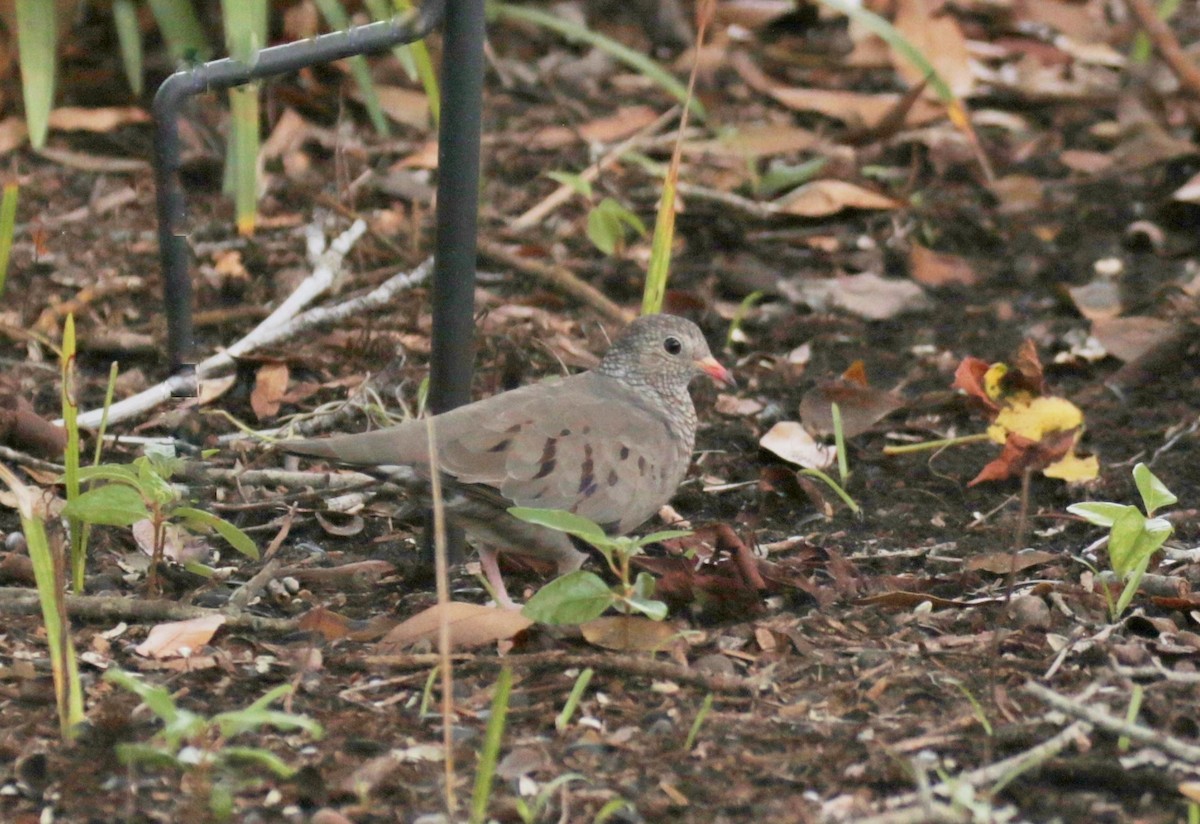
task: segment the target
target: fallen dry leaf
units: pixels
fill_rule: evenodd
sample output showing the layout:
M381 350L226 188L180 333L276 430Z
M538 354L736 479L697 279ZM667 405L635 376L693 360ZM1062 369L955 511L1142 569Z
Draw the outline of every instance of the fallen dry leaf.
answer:
M511 638L534 623L515 610L452 601L444 605L435 605L415 615L393 628L377 645L381 654L395 654L420 641L437 641L439 623L443 616L449 627L451 646L456 649L467 649Z
M134 651L141 656L159 659L180 656L185 657L207 644L226 620L223 615L207 615L181 621L160 624L152 628L145 641L136 647Z
M74 130L101 133L110 132L124 125L146 123L151 121L151 116L147 111L139 107L105 107L97 108L75 107L60 107L51 111L49 117L50 129L70 131Z
M1172 335L1177 328L1177 324L1162 319L1145 316L1130 316L1097 319L1092 322L1091 333L1108 353L1119 360L1126 362L1135 360Z
M807 429L821 435L832 435L834 431L832 408L834 402L838 405L842 423L843 437L850 438L866 432L880 420L905 405L904 399L889 391L843 378L823 382L816 385L803 396L799 408L801 420Z
M803 303L818 311L840 309L869 320L886 320L906 312L924 309L929 304L928 299L921 287L909 280L883 278L873 273L867 273L821 280L781 281L780 290L795 303Z
M891 116L903 99L903 95L891 94L867 94L843 91L786 87L772 85L767 91L777 102L789 108L800 111L813 111L844 122L853 129L867 131L875 129ZM906 113L902 124L907 127L917 127L940 119L945 116L944 108L922 97L913 103Z
M835 214L845 209L886 210L900 207L899 202L884 195L849 182L830 179L824 179L808 182L779 198L773 203L781 212L804 217L822 217Z
M812 435L800 423L791 421L782 421L777 423L760 438L760 446L787 461L808 468L823 469L829 467L836 458L836 448L816 442Z
M23 145L27 139L28 131L26 124L23 118L16 116L9 116L0 122L0 154L5 154Z
M1038 550L1030 550L1016 553L1008 552L990 553L969 558L964 566L967 571L984 571L1000 575L1008 574L1011 570L1018 572L1028 568L1058 560L1061 556L1049 552Z
M970 286L978 283L978 277L968 261L961 256L934 251L914 243L909 251L910 275L912 279L925 286L937 287L955 284Z
M958 98L967 97L974 87L974 76L970 63L966 39L956 19L943 8L940 14L936 13L943 4L932 0L897 0L894 26L917 51L923 54ZM893 64L897 72L910 86L926 82L926 72L893 50ZM935 95L934 89L926 89L926 94Z
M255 385L250 398L251 408L260 421L270 418L277 414L282 403L282 399L286 392L289 378L289 370L286 362L270 361L261 365L256 374Z
M643 616L632 616L624 615L600 617L581 624L579 628L585 640L596 646L619 651L661 651L679 639L677 628L671 624L652 620Z

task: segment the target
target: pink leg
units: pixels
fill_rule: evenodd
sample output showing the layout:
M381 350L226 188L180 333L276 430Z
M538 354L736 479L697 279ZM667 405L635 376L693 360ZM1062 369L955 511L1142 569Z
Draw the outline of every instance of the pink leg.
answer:
M481 567L487 579L494 590L497 602L502 609L519 610L520 606L514 603L508 594L499 570L496 551L489 548L479 547Z

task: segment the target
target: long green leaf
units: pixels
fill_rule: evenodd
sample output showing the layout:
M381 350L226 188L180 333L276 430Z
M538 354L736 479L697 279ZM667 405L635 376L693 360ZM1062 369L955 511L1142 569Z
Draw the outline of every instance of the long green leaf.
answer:
M3 188L3 196L0 200L0 296L5 288L12 245L15 232L15 221L19 190L18 184L14 182L5 184Z
M613 604L614 596L606 583L597 574L584 570L577 570L554 580L540 589L523 607L522 614L531 620L548 625L577 625L598 617Z
M47 0L16 0L18 46L26 117L31 143L36 149L44 146L48 134L49 114L53 104L57 68L55 5Z
M124 68L127 80L133 93L140 97L144 90L143 67L143 48L138 16L137 3L133 0L113 0L113 17Z
M42 614L51 664L61 734L67 739L72 738L84 718L82 690L73 642L66 616L61 571L61 557L56 559L41 518L36 511L33 492L21 482L7 466L0 464L0 482L8 486L15 499L33 570Z
M238 233L245 236L253 234L257 217L258 185L258 156L260 141L259 87L257 82L229 90L231 113L231 135L227 153L227 182L234 195ZM267 0L222 0L222 5L226 45L231 57L243 63L252 63L258 51L265 43L267 35Z
M211 49L205 37L203 29L190 0L148 0L151 10L166 43L172 59L177 63L196 63L208 60L211 56Z
M125 527L151 516L139 491L122 484L107 484L83 493L67 503L63 510L65 516L83 522L102 525Z
M414 70L425 91L434 128L440 124L440 89L437 76L425 40L420 40L412 43L395 47L392 51L412 77ZM366 0L373 17L377 20L385 20L394 15L388 7L388 0ZM392 0L395 11L404 12L412 10L413 6L410 0Z
M197 525L215 531L239 552L248 557L256 560L259 556L259 551L253 540L243 531L231 523L211 513L191 507L180 507L172 511L174 515L183 518L188 525Z
M687 105L696 116L702 119L706 117L706 109L697 99L689 99L685 86L655 61L610 38L552 14L530 6L519 6L500 2L487 5L488 13L492 16L526 22L554 31L570 41L580 41L600 49L658 85L670 94L679 102Z
M360 55L349 59L349 64L373 126L380 135L386 136L390 135L390 128L378 97L366 58ZM340 0L315 0L316 6L331 28L337 30L344 30L350 27L350 20Z
M584 517L563 510L525 507L509 507L508 512L513 516L530 523L569 533L591 543L598 544L612 543L610 539L596 523Z
M500 670L495 687L495 693L491 707L491 713L480 754L472 797L469 821L473 824L481 824L485 821L505 726L511 691L512 675L510 667L506 666Z

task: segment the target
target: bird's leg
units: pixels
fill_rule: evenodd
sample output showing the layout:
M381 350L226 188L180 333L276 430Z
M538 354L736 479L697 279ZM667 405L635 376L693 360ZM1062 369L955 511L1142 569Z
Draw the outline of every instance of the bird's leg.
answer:
M520 606L513 602L508 594L498 566L497 551L488 547L479 546L479 552L481 567L494 592L498 606L505 609L519 610Z

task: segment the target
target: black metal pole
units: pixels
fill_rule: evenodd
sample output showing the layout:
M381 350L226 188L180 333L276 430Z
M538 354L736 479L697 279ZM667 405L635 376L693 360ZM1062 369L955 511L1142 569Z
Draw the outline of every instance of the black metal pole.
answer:
M158 89L153 105L156 127L154 152L155 156L159 243L168 327L168 353L172 372L177 372L192 359L194 351L192 316L192 283L189 275L184 192L179 174L181 165L178 123L182 108L189 98L201 92L223 90L249 82L356 55L384 51L392 46L421 39L441 23L448 0L424 0L419 10L397 16L392 19L260 50L250 64L227 58L180 71L168 77Z
M442 113L439 136L439 177L437 201L435 265L432 288L432 330L430 374L430 407L436 414L469 402L473 359L475 267L480 173L481 120L485 21L483 0L452 0L446 12L443 30ZM462 534L449 535L449 560L453 563L462 561Z

